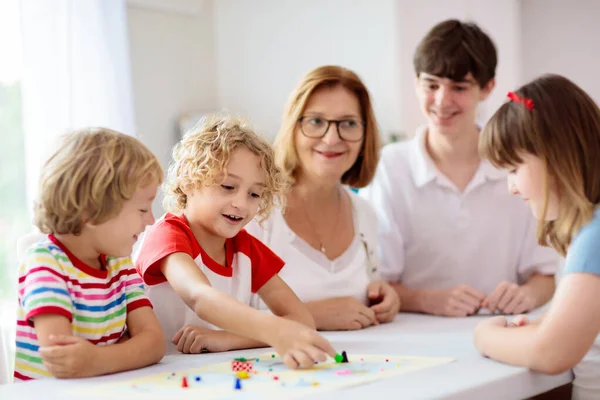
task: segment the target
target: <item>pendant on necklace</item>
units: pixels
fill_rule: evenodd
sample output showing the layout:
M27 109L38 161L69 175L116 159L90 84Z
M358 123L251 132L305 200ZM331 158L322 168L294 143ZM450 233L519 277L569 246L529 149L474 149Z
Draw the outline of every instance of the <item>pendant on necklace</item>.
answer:
M324 245L322 244L321 243L320 251L324 254L326 254L326 249Z

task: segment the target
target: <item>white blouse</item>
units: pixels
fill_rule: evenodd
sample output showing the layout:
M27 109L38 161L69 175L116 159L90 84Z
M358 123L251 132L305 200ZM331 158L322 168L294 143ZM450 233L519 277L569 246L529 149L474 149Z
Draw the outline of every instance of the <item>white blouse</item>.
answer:
M249 233L260 240L285 261L285 265L279 275L292 289L303 302L317 301L329 298L352 296L367 304L366 286L373 280L379 279L379 260L377 254L377 216L368 202L348 189L351 201L354 223L355 236L349 247L340 256L333 260L329 260L326 255L311 246L288 226L280 210L274 210L268 219L260 225L254 220L245 228ZM267 309L266 304L255 294L250 304L259 309Z

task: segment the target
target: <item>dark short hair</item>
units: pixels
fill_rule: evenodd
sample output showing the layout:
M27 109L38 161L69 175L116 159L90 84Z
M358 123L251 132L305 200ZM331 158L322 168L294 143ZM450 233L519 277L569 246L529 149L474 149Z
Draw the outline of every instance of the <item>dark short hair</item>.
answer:
M485 86L495 75L495 71L497 64L497 54L495 46L491 38L474 23L451 19L437 24L428 32L418 45L413 58L414 69L417 77L423 72L437 76L451 79L455 81L460 81L470 72L481 87Z

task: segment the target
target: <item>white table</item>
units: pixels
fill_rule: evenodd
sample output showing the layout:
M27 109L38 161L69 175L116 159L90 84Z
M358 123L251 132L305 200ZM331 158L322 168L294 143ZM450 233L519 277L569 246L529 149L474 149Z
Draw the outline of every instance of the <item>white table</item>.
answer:
M392 397L406 399L428 399L433 398L473 400L488 399L522 399L550 390L568 383L572 378L570 372L555 376L548 376L532 372L524 368L509 366L481 357L473 346L472 335L473 329L483 316L456 319L412 314L399 314L395 322L354 332L333 332L324 334L339 352L345 350L350 354L374 354L408 356L455 357L455 362L405 374L366 385L351 388L335 393L330 392L310 397L314 399L360 399ZM217 354L187 355L167 355L160 364L143 369L104 377L68 381L51 379L0 386L0 400L76 399L69 391L79 386L140 377L167 371L171 372L187 368L228 361L235 357L246 356L250 357L265 353L267 348Z

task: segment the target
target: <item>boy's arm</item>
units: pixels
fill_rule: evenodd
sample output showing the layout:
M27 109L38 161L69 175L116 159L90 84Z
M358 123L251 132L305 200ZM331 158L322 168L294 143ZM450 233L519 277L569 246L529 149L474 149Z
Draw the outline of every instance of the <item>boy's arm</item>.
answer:
M47 347L52 346L56 343L49 337L61 335L68 336L73 335L72 331L71 322L65 316L56 314L43 314L31 318L32 319L40 347Z
M108 346L98 346L97 359L99 375L107 374L141 368L159 362L165 354L166 348L164 335L156 317L151 307L141 307L127 313L127 326L131 338L124 342L115 344Z
M159 267L165 277L183 302L195 312L200 318L233 334L249 338L261 343L268 343L270 336L273 332L271 328L276 325L277 317L261 312L241 303L225 293L211 287L210 282L197 266L191 256L185 253L177 252L169 255L160 261ZM215 307L216 303L220 307Z
M40 354L46 367L52 375L61 378L86 377L102 375L139 368L156 363L162 358L165 352L165 343L164 336L156 318L150 307L141 307L127 314L127 324L131 338L126 342L105 346L96 346L85 339L72 334L71 325L67 318L59 315L41 315L33 318L40 345Z
M177 345L177 349L184 353L196 353L205 349L209 351L225 351L268 346L264 342L236 334L229 331L212 331L205 328L194 326L185 326L173 337L172 342ZM262 286L257 293L270 309L274 315L296 321L305 325L310 328L315 329L314 320L306 307L297 297L291 289L278 275L274 276ZM211 339L198 339L198 336L211 335Z

